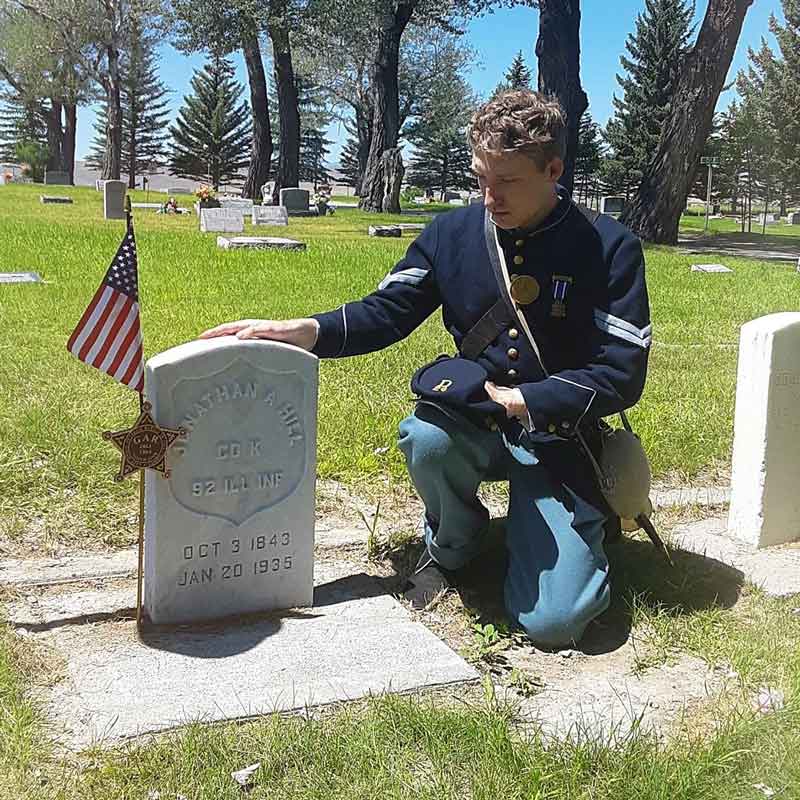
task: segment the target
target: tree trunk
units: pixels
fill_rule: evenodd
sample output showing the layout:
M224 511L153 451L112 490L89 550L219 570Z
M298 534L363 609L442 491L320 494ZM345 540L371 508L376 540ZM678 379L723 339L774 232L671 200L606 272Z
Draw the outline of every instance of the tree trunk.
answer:
M62 104L52 98L46 116L48 153L47 170L56 171L66 171L63 158L64 136L64 131L62 125Z
M121 106L121 97L119 73L119 52L115 44L107 45L108 73L104 81L104 87L106 91L107 122L106 129L106 147L102 175L103 179L119 180L121 173L122 117Z
M273 47L274 73L278 97L280 132L278 172L274 192L274 202L278 204L280 189L299 186L300 123L297 88L295 83L287 15L287 0L271 0L269 33Z
M384 194L381 208L386 213L400 213L399 197L405 170L402 159L400 148L394 148L385 151L383 157L382 170L384 177Z
M646 168L639 188L631 204L622 216L622 221L644 239L657 243L676 244L680 215L685 206L689 189L694 180L694 171L711 130L714 110L731 62L747 11L754 0L710 0L696 43L685 59L670 113L664 123L658 150Z
M357 156L358 166L358 174L355 183L354 194L360 197L362 193L363 182L366 171L372 136L372 111L370 105L360 105L355 108L356 129L358 140Z
M538 88L541 93L556 95L567 115L567 131L566 154L564 161L564 172L560 182L569 192L573 191L575 162L578 146L579 122L588 105L588 98L581 85L580 76L580 0L540 0L539 34L535 50L539 65Z
M75 103L66 103L64 106L65 118L65 122L62 153L65 170L69 175L70 183L74 186L75 180L75 159L77 127L77 107Z
M384 153L396 147L399 135L399 96L398 77L399 51L402 35L419 0L409 0L398 3L394 14L385 14L380 20L375 58L370 68L370 88L372 104L372 133L370 147L361 188L360 208L373 212L383 211L385 180L383 169ZM391 211L399 213L399 205Z
M253 130L251 157L246 180L242 190L242 196L254 199L261 199L261 187L269 181L273 147L268 102L266 78L258 36L258 30L254 21L248 20L242 38L242 48L247 69L249 82Z

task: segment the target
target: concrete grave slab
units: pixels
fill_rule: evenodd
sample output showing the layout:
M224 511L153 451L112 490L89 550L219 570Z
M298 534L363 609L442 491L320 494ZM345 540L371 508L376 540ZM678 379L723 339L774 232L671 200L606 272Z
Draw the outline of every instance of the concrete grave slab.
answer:
M17 272L13 273L0 273L0 284L36 283L41 283L43 282L39 274L35 272Z
M735 411L729 525L731 535L749 545L762 547L800 540L800 458L800 313L784 312L765 316L747 323L741 327Z
M131 207L135 209L149 209L156 210L162 208L162 204L158 203L132 202Z
M307 247L305 243L286 238L276 237L255 237L245 236L232 238L219 236L217 240L218 246L223 249L256 249L260 250L271 249L305 251Z
M421 231L425 229L427 225L423 223L393 223L393 226L401 229L401 231Z
M131 737L178 727L194 721L211 722L249 717L356 699L379 692L397 692L478 680L479 674L422 625L414 622L397 600L386 594L376 579L358 572L357 565L322 565L316 576L314 608L222 625L146 633L141 641L136 638L134 620L98 621L102 617L109 620L135 602L135 587L131 584L127 595L114 592L105 594L105 604L95 590L67 600L41 602L36 612L14 603L12 611L16 624L54 648L66 663L63 680L48 690L43 699L60 743L75 750L94 743L110 745ZM81 608L91 612L86 624L76 624L75 612ZM67 614L67 625L51 617Z
M775 596L785 596L800 593L800 542L756 550L746 544L731 537L724 517L713 517L676 527L669 539L672 544L683 549L718 561L739 570L747 580L763 588L766 593Z
M187 429L188 437L171 450L169 479L148 472L145 483L146 491L144 609L154 623L169 624L212 619L228 615L309 605L312 594L318 359L300 348L278 342L242 341L230 336L186 343L149 359L145 368L145 391L153 407L153 416L163 427Z
M41 195L40 200L42 204L73 204L73 200L71 197L57 196Z
M402 235L402 229L397 226L369 226L368 233L370 237L385 237L400 238Z
M691 264L691 272L716 273L731 273L733 270L721 264Z

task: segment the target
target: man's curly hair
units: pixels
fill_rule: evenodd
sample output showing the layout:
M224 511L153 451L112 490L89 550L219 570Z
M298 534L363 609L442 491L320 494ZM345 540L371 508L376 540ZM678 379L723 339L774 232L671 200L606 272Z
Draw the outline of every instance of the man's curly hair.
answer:
M473 151L495 152L520 152L532 158L542 170L553 157L563 158L566 150L566 121L564 112L557 98L528 90L513 90L504 92L479 107L471 118L468 130L468 142Z

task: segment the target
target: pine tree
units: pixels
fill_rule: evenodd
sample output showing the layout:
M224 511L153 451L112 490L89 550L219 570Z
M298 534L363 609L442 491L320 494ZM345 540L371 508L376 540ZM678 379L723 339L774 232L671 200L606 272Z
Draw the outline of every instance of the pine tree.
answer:
M47 130L46 123L43 117L41 103L37 100L26 99L14 91L9 91L0 95L0 160L16 161L17 157L17 145L21 142L32 142L46 148L47 144Z
M159 79L156 55L150 37L144 37L133 27L130 41L121 58L120 68L122 122L122 168L127 173L130 188L135 188L137 176L151 172L154 167L165 165L167 153L169 105L167 97L170 92ZM103 103L94 125L95 135L86 163L96 169L102 169L106 143L106 111Z
M599 126L593 120L590 113L586 111L581 117L578 134L578 146L575 164L575 195L577 200L588 204L590 191L590 187L596 182L602 161L602 143L600 137Z
M470 88L459 74L443 74L432 90L429 101L422 114L404 129L404 136L415 148L406 178L408 183L425 189L438 190L443 194L447 189L475 189L475 180L471 170L471 151L467 142L466 129L475 101Z
M248 165L250 144L250 113L246 102L240 102L244 87L233 78L234 70L228 59L213 54L208 63L193 76L191 83L193 93L184 97L184 104L179 111L175 124L171 126L172 148L169 164L171 173L180 177L199 180L208 179L216 189L224 182L230 182L239 178L239 171Z
M658 147L664 121L668 116L674 92L692 32L693 7L684 0L645 0L645 11L636 18L636 31L628 36L626 46L629 56L620 56L620 62L627 74L616 76L623 93L621 98L613 97L615 114L606 127L605 138L612 148L616 171L627 175L626 190L638 185L646 166Z
M347 186L357 187L361 174L361 168L359 160L359 141L354 128L354 124L350 120L346 120L344 126L348 133L348 137L344 144L340 156L338 171L346 178Z
M304 76L296 75L296 79L301 126L300 153L300 180L313 182L315 189L318 183L326 183L331 179L326 167L326 159L329 154L329 147L333 142L325 137L325 131L332 118L326 107L322 91L312 80Z
M532 73L525 63L522 51L519 51L504 75L504 80L498 84L493 93L492 98L506 91L513 90L531 89Z

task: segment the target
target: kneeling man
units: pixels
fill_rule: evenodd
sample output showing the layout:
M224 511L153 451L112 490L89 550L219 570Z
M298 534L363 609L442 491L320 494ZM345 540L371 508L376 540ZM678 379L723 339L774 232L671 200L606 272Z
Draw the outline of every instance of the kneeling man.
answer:
M490 514L475 495L482 480L509 479L507 527L508 570L504 587L506 610L536 644L555 648L578 641L590 621L606 610L610 599L608 563L604 549L605 526L611 513L600 494L587 451L597 447L599 419L634 405L643 391L651 334L642 249L638 239L614 219L602 215L593 224L559 185L565 148L565 118L557 101L530 91L507 92L478 108L468 129L474 169L484 202L443 214L430 223L372 295L329 312L290 321L244 320L221 325L201 335L273 339L306 348L320 357L352 356L385 348L408 335L441 305L444 323L460 354L459 360L439 360L414 379L421 399L412 415L401 422L399 443L415 486L425 504L424 529L426 547L408 596L421 606L446 584L443 572L458 569L480 553Z

